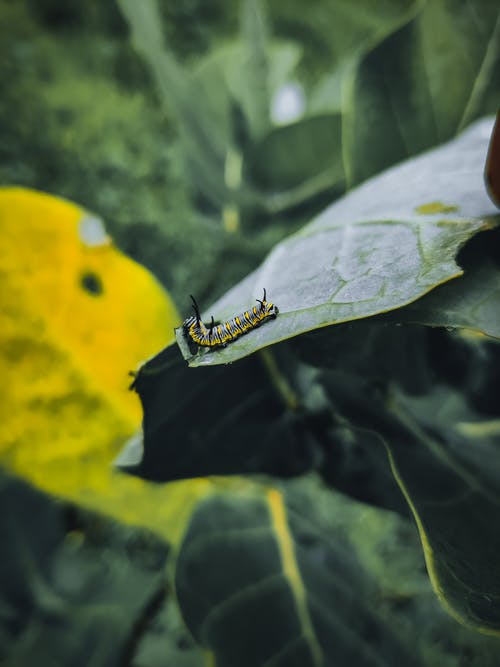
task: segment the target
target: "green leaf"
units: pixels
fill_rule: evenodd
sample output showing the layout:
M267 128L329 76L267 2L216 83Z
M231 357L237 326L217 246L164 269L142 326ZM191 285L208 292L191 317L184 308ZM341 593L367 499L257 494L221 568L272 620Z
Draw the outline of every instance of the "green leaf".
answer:
M164 43L158 6L156 0L147 0L139 5L131 0L119 0L119 6L131 28L134 45L152 71L166 111L175 113L178 124L184 158L192 188L218 209L226 205L266 208L259 195L241 181L240 165L246 145L264 136L270 127L270 99L273 89L281 85L297 62L300 50L295 44L267 39L263 12L257 0L248 0L243 4L241 37L211 51L192 69L184 68Z
M377 601L376 587L360 566L352 546L338 533L329 534L327 540L319 522L296 502L290 502L276 489L243 488L237 493L222 493L201 503L195 512L177 558L175 578L177 598L187 626L198 641L213 652L215 663L221 667L253 667L257 665L316 667L329 664L369 666L420 664L413 648L408 652L396 634L375 612Z
M496 112L500 104L498 81L500 77L500 16L497 0L482 0L478 3L465 3L460 0L444 3L432 1L424 3L415 18L366 55L344 86L345 102L344 150L346 178L351 185L357 184L390 165L453 137L479 116Z
M144 478L164 481L190 477L261 472L286 476L298 474L312 467L318 447L316 436L308 424L308 416L294 408L296 399L293 389L289 388L288 404L277 391L273 381L287 385L287 381L277 368L274 359L256 358L247 359L237 366L221 366L211 369L188 369L175 345L169 347L142 366L134 382L134 388L139 393L144 411L144 451L140 464L124 468ZM293 360L289 360L291 373L294 367ZM287 359L282 359L282 365L287 366Z
M196 107L189 101L189 109L179 109L178 115L187 159L194 187L200 190L213 204L218 205L228 200L247 206L257 205L266 208L266 201L262 202L260 193L244 182L240 173L236 178L228 174L229 155L232 151L241 157L254 142L259 142L270 131L269 104L265 109L263 98L268 98L271 91L265 90L268 78L270 87L277 87L283 83L283 79L295 65L299 55L294 44L273 40L261 56L266 61L259 64L270 72L260 80L255 69L259 66L248 52L248 45L240 39L228 42L206 55L192 71L185 73L186 85L190 86L191 100L195 98L204 102ZM210 118L212 123L205 133L200 131ZM249 87L247 72L250 68L253 88Z
M263 264L212 307L209 314L222 321L249 308L265 286L268 296L281 310L278 317L221 350L198 355L189 361L193 366L225 364L250 354L263 347L314 329L332 324L366 317L396 309L416 300L440 284L461 275L462 271L454 260L458 250L477 232L488 227L499 216L485 193L482 175L488 140L492 124L490 120L484 120L473 126L459 138L440 148L413 159L374 178L332 205L301 231L278 244ZM182 329L178 329L177 340L182 344Z
M170 665L177 667L207 667L206 658L186 628L182 620L175 596L169 595L162 603L159 609L155 609L154 615L143 629L141 636L136 645L130 667L165 667Z
M164 106L169 112L173 111L178 120L186 164L197 184L199 191L210 193L214 201L220 203L226 197L226 188L223 180L224 160L230 134L229 125L212 104L214 98L209 87L208 92L204 89L198 90L191 73L182 66L165 44L158 4L155 0L145 0L141 3L137 3L132 0L119 0L119 6L131 29L134 46L149 66L154 77ZM197 105L193 104L194 99L201 99L202 103Z
M500 338L500 268L497 257L500 240L500 234L497 229L477 236L464 250L459 260L465 271L464 275L457 280L441 286L418 301L394 313L388 314L387 319L400 322L411 322L434 326L440 326L450 328L464 328L496 338ZM470 257L473 251L475 256Z
M58 503L16 479L0 474L0 502L10 510L0 514L0 531L2 542L0 562L0 661L4 666L37 665L70 665L76 667L118 667L128 660L136 630L148 618L149 607L162 593L164 584L162 571L168 549L149 535L135 531L134 540L139 553L142 539L143 561L139 557L134 560L130 529L118 528L110 522L94 517L89 523L93 529L85 530L84 520L78 521L76 510ZM148 555L152 560L146 566Z
M240 69L240 81L244 81L244 86L240 85L241 95L246 111L251 133L255 137L262 136L270 125L270 101L269 78L270 62L268 48L269 37L268 33L267 18L262 0L243 0L241 4L241 30L246 49L246 60L244 67Z
M386 439L394 473L414 514L422 541L428 569L435 591L450 613L458 620L482 631L500 636L500 570L499 561L500 537L496 522L500 500L500 454L498 450L499 420L488 421L471 409L460 394L438 386L433 392L421 398L394 395L389 410L403 427L404 433Z
M315 84L318 70L321 77L327 71L325 79L320 79L319 87L324 90L332 70L353 57L365 52L414 16L422 0L383 0L375 4L369 0L359 0L355 4L350 0L337 0L333 3L310 3L305 12L302 0L290 0L286 3L269 3L269 12L274 23L284 32L299 40L304 46L304 78L311 77ZM311 97L315 111L339 111L338 95L322 94L318 104L313 90Z
M340 148L341 144L341 117L337 114L311 116L305 119L273 130L251 148L245 162L245 168L247 179L261 194L263 206L270 214L302 204L310 198L328 190L342 191L344 179Z
M323 374L323 384L330 401L350 424L374 434L387 448L393 473L414 515L421 538L429 574L435 591L447 610L455 619L484 633L500 635L500 574L498 558L500 540L495 520L500 500L500 471L498 401L493 397L493 405L484 403L484 391L477 396L478 371L484 363L485 350L479 350L476 357L468 361L470 369L456 363L455 373L460 387L460 392L447 384L437 375L434 388L417 396L406 395L393 383L385 390L371 381L338 371L329 371ZM487 417L469 404L468 393L481 409L494 408L493 417ZM498 352L492 368L497 369Z

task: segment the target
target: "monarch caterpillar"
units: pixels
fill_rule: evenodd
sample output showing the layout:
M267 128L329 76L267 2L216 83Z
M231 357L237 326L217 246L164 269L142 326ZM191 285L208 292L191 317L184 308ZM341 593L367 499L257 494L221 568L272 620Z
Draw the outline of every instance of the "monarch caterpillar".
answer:
M255 306L223 323L215 323L212 315L210 326L205 325L201 319L198 306L193 296L191 297L194 314L186 319L183 324L183 332L189 342L195 346L214 348L225 347L240 336L258 327L267 320L276 318L279 312L278 307L266 300L266 292L264 288L262 300L256 299L260 306Z

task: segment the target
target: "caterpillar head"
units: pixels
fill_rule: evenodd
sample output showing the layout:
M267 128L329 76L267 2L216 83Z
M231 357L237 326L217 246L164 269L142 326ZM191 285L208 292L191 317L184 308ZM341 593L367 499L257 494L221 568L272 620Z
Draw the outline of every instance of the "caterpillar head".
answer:
M263 299L261 300L257 299L257 302L260 303L260 309L263 317L269 317L275 319L279 313L278 307L271 302L266 301L266 290L264 287L263 294Z
M279 310L277 306L270 302L266 302L266 316L270 317L273 319L275 319L279 313Z

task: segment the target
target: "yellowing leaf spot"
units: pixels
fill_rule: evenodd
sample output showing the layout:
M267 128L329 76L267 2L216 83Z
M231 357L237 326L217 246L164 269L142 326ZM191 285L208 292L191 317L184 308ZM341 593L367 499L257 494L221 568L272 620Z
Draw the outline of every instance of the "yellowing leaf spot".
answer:
M447 205L438 201L423 204L415 208L415 211L419 214L426 215L430 215L448 213L454 213L458 211L459 207L455 205Z
M226 232L231 233L235 233L238 231L240 223L240 215L239 210L234 204L229 204L223 208L223 225Z

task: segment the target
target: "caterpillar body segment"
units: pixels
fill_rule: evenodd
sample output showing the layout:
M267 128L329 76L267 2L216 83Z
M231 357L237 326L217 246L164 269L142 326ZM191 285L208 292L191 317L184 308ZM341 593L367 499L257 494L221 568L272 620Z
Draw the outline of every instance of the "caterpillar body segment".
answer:
M213 316L210 324L206 325L201 319L198 305L192 296L194 314L185 320L183 324L183 332L187 339L196 346L212 348L218 348L225 347L239 337L258 327L265 322L276 318L279 312L278 307L266 300L266 290L264 289L263 300L257 300L258 305L237 315L225 322L215 324Z

